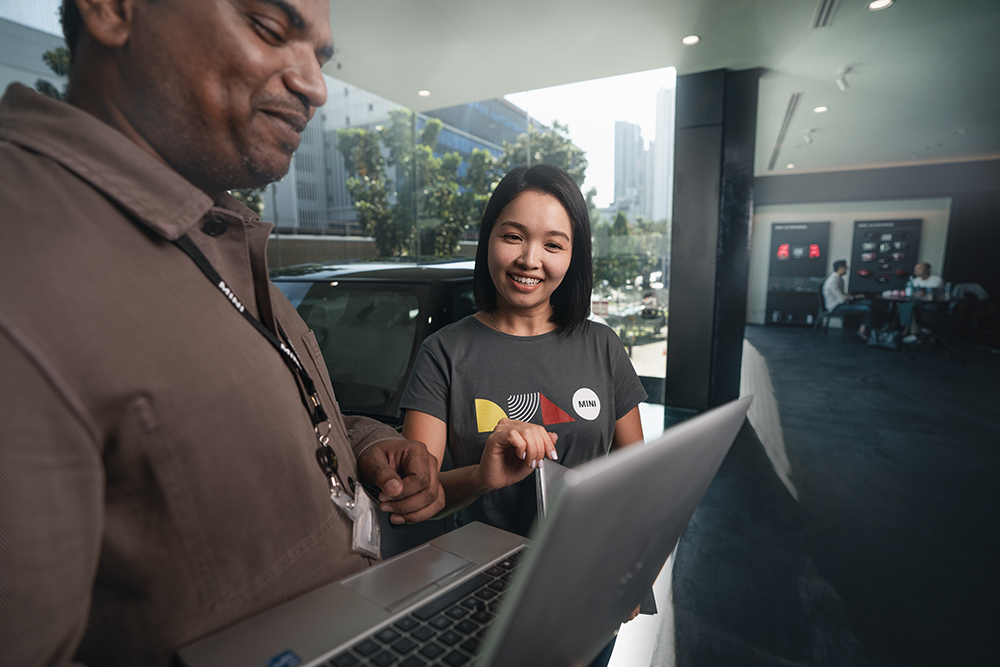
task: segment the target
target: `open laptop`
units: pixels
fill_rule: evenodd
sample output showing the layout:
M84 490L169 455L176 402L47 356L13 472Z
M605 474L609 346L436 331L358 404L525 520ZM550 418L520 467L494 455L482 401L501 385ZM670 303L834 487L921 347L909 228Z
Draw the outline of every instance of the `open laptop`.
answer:
M322 587L180 649L179 656L188 667L263 667L391 665L401 667L474 664L481 667L588 664L645 596L687 524L745 420L751 397L744 397L674 426L653 442L631 447L558 474L544 497L545 514L528 539L474 522L343 580Z

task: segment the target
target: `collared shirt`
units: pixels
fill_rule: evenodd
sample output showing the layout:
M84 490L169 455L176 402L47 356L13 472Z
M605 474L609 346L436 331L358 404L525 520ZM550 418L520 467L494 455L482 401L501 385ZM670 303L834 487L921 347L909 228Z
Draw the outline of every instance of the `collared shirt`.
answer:
M14 84L0 101L0 456L0 655L4 664L69 664L166 665L176 647L365 566L368 561L350 550L351 524L329 501L328 484L314 459L317 441L296 380L273 347L239 313L172 240L187 233L250 312L273 331L279 321L317 386L332 423L331 444L339 459L341 482L357 477L355 455L359 449L397 434L373 421L341 416L315 339L289 303L267 279L265 249L270 227L226 194L216 202L116 130L83 111Z
M848 300L844 285L844 277L835 271L826 278L822 290L825 305L827 311L831 311L838 306Z

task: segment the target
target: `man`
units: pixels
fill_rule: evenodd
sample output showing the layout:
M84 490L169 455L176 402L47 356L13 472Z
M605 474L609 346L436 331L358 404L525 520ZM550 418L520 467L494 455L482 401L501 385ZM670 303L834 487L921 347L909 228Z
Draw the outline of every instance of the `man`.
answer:
M913 296L920 298L932 299L942 292L943 280L938 276L931 275L931 265L927 262L918 262L914 268L914 273L910 279L914 289ZM908 343L916 342L924 331L917 321L920 317L917 313L920 309L916 303L908 302L898 303L898 316L904 331L903 342Z
M867 334L872 324L872 303L856 295L852 295L845 290L844 276L847 272L847 261L842 259L834 262L833 271L825 280L822 290L824 302L827 311L839 315L852 315L861 316L863 320L855 335L860 339L867 340Z
M943 288L943 282L940 276L933 276L931 273L931 265L926 262L918 262L914 268L914 274L911 279L914 289L914 295L920 297L925 297L930 298Z
M176 647L370 564L362 540L352 549L352 521L330 498L363 500L360 480L380 487L380 503L395 523L419 521L436 513L444 503L433 456L375 421L341 416L315 338L267 278L265 247L270 228L226 193L227 189L260 186L285 174L307 121L327 97L320 67L332 52L327 0L64 0L64 29L73 54L67 105L11 85L0 102L0 519L0 660L4 665L167 665Z

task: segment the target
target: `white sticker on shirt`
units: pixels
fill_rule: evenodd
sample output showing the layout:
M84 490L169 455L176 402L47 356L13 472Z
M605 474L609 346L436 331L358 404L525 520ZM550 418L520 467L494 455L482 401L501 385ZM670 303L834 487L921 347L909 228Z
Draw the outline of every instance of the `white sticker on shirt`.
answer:
M596 393L592 390L588 388L579 388L573 396L572 404L577 414L582 418L586 420L593 420L597 419L601 412L600 400Z

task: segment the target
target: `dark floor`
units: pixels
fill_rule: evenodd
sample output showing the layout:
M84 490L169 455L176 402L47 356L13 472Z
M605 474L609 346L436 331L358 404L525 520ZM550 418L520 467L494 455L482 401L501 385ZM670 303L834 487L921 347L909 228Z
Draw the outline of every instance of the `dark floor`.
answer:
M746 425L677 548L674 580L676 662L677 666L751 665L884 666L999 664L1000 646L994 636L1000 615L1000 354L962 346L962 360L946 354L940 346L925 344L913 354L876 349L835 334L811 336L808 329L749 326L745 336L768 363L797 501L779 478L755 431Z

